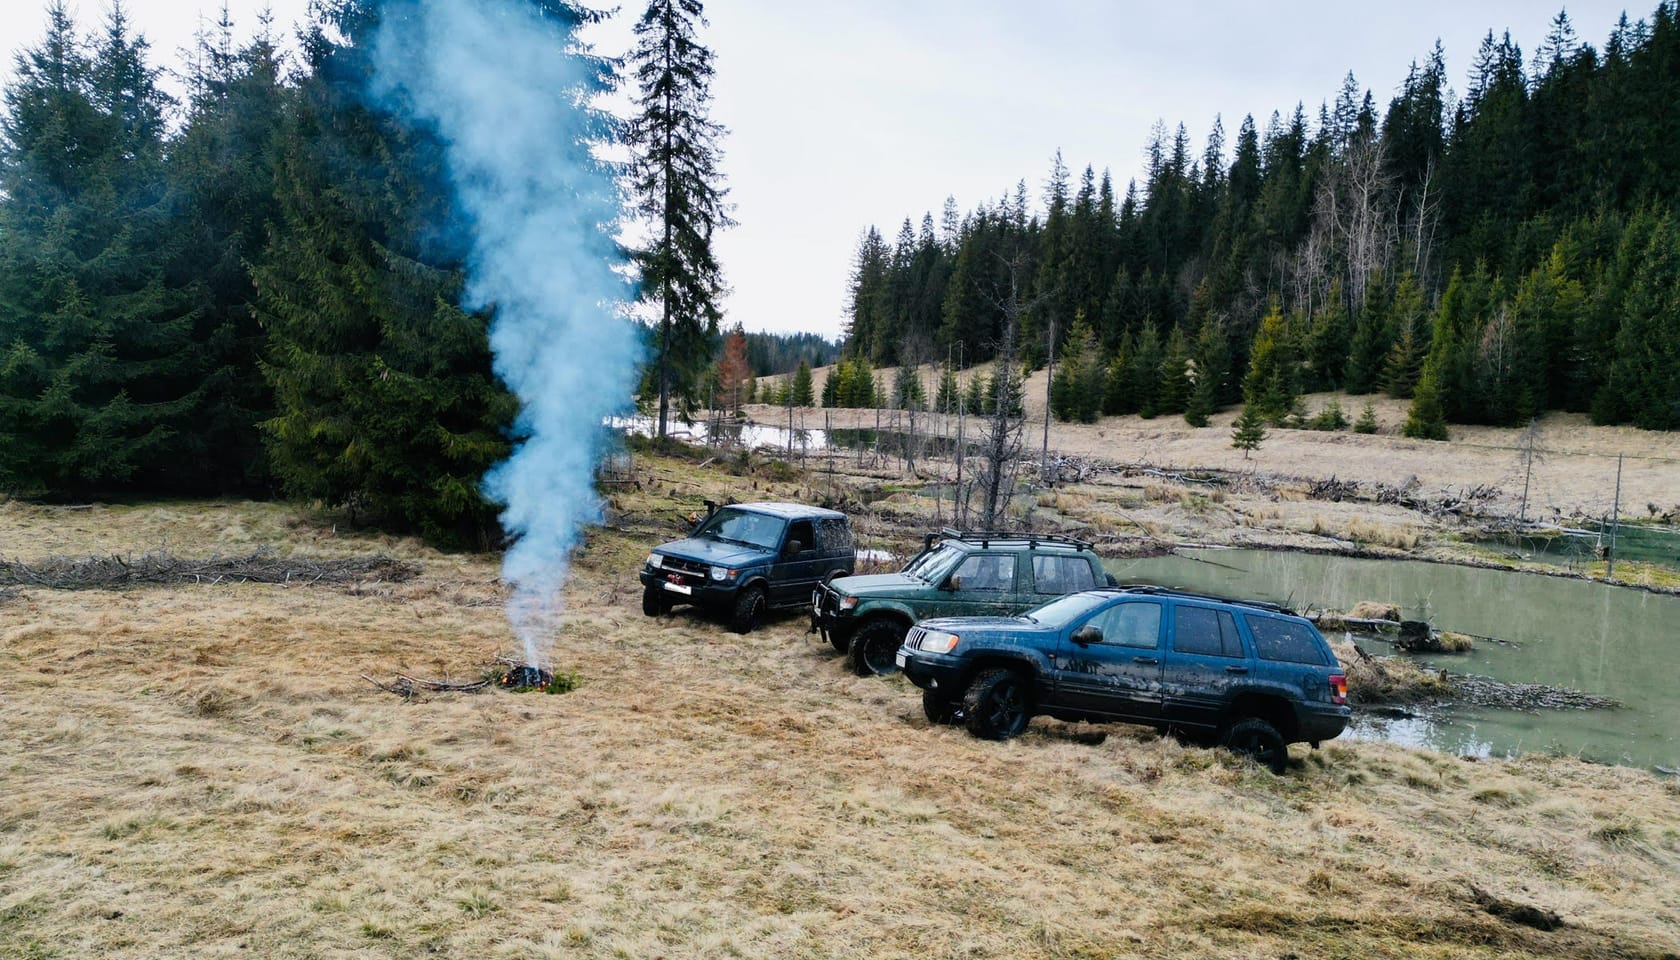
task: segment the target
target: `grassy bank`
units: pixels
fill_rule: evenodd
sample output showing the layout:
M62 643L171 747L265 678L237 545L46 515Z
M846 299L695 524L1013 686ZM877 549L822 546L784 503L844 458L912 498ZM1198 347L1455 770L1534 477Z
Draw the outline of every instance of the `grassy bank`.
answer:
M1134 728L1035 723L1026 737L1000 746L927 724L905 682L852 678L795 616L741 638L695 616L643 619L632 575L637 562L702 496L731 489L791 497L798 482L729 476L674 460L640 458L639 486L614 493L608 527L592 535L570 590L555 665L581 673L581 689L559 696L490 692L407 701L372 688L361 674L471 677L510 646L491 557L442 556L405 541L349 536L289 507L223 504L71 511L0 505L0 537L13 557L167 546L179 555L243 551L255 540L318 557L383 551L421 564L424 574L404 584L189 586L118 593L21 589L0 611L0 957L133 957L238 953L269 957L695 957L1666 956L1680 943L1680 787L1639 771L1546 757L1480 762L1379 744L1336 742L1315 753L1297 745L1286 777ZM1515 906L1556 913L1564 926L1537 930Z

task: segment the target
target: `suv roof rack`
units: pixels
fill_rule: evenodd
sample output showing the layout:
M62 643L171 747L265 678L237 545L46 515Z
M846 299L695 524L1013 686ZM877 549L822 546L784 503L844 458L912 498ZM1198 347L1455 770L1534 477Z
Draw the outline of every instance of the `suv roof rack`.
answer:
M1091 541L1063 535L1026 532L961 530L946 526L939 533L940 537L968 542L979 542L982 547L989 547L992 541L1013 542L1026 542L1031 549L1041 543L1049 543L1067 545L1082 549L1089 550L1094 547Z
M1147 584L1132 584L1112 588L1123 592L1140 593L1224 603L1295 616L1295 611L1281 604L1265 601L1240 599L1202 594L1189 591Z

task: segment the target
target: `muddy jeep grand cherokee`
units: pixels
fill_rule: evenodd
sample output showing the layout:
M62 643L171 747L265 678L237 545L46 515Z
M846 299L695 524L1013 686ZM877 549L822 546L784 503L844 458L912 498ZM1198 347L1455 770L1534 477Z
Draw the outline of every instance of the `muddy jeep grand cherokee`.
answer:
M847 654L848 664L858 675L896 673L895 654L913 623L931 617L1015 614L1062 595L1111 583L1089 542L1062 536L1013 533L945 531L925 537L924 549L897 574L844 577L819 588L812 596L812 632L821 632L837 651Z
M854 540L845 513L800 504L763 502L718 506L708 502L708 514L685 539L662 544L649 555L639 575L644 588L642 604L644 615L660 616L679 604L693 604L726 617L734 632L749 633L769 607L803 607L816 584L853 572L855 560Z
M909 680L922 689L925 715L935 723L966 723L970 732L987 739L1006 739L1021 733L1035 714L1067 720L1119 721L1149 725L1201 742L1215 742L1283 773L1289 742L1317 743L1339 736L1350 718L1345 673L1313 624L1276 605L1228 600L1148 587L1090 591L1063 597L1014 618L953 618L924 621L911 631L897 657Z

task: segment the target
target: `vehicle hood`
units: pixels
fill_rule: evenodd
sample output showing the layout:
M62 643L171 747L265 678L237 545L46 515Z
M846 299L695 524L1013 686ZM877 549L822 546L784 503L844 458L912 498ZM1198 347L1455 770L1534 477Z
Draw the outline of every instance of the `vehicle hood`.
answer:
M924 628L946 632L959 633L978 630L989 631L1005 631L1013 633L1033 632L1054 632L1054 628L1044 624L1034 623L1019 617L1004 617L973 616L969 617L947 617L924 620L916 625Z
M919 578L901 573L890 573L841 577L831 581L831 587L841 594L863 597L882 596L901 596L914 592L921 592L933 589L932 585Z
M740 544L706 538L696 538L692 537L659 545L653 552L705 564L736 567L770 556L770 551L744 546Z

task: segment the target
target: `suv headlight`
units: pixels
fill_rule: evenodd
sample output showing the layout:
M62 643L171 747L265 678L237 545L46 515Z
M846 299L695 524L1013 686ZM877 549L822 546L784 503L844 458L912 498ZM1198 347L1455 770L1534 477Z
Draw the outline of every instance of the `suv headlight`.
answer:
M734 569L727 568L720 566L711 566L709 572L711 579L720 581L732 579L738 575L739 571Z
M938 653L948 653L956 647L961 639L958 634L929 630L924 632L918 643L918 649Z
M859 602L859 598L855 596L841 596L838 601L837 608L842 611L847 611L855 609Z
M646 560L646 564L649 568L658 569L661 565L661 555L654 553L650 553Z

